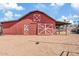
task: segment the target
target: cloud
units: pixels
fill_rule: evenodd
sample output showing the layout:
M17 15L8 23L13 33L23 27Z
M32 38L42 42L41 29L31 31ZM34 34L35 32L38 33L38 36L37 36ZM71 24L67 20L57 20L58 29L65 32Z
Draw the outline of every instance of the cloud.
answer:
M4 13L4 17L0 18L0 21L7 21L16 20L15 17L20 17L21 15L22 14L13 13L12 11L8 11Z
M67 17L66 16L62 16L57 20L62 21L67 20Z
M61 16L61 19L65 19L72 20L77 20L75 19L79 18L79 16L75 14L73 15L65 17L67 16Z
M79 16L75 14L74 15L66 16L62 16L57 20L62 21L64 21L65 20L73 24L74 24L74 21L78 21L79 20Z
M59 20L62 21L66 20L67 21L71 20L69 18L65 16L61 16Z
M10 9L21 10L25 9L22 7L24 6L20 6L16 3L0 3L0 10L3 9L7 9L5 10Z
M71 3L71 7L75 8L79 8L79 3Z
M63 3L51 3L50 6L63 6L65 4Z
M61 16L62 19L67 19L67 17L65 16Z
M13 12L9 11L8 11L4 14L7 18L12 19L14 15Z
M22 11L24 10L24 7L20 5L19 5L16 3L0 3L0 12L2 13L3 17L0 18L0 21L4 21L8 20L6 21L10 20L14 20L19 17L22 15L19 13L18 14L14 12L19 11L23 10ZM13 12L13 10L14 10L14 11Z
M78 15L73 15L74 18L78 18Z

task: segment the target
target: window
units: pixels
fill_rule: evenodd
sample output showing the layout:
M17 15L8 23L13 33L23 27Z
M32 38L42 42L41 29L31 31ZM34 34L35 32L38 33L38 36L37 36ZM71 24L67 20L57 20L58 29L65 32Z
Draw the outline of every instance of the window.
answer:
M41 15L39 14L33 14L33 21L39 22L41 19Z
M24 32L28 32L29 30L29 25L26 25L25 23L24 28Z

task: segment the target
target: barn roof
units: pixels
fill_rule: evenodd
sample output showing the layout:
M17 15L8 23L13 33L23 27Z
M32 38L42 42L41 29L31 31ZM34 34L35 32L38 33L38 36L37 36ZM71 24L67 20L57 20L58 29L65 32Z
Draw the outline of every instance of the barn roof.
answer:
M67 22L56 21L56 26L67 25L72 24Z

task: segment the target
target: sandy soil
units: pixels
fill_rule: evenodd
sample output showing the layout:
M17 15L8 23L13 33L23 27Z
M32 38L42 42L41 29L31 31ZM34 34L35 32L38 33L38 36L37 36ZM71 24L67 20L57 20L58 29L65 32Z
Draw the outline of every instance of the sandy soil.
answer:
M5 56L5 55L8 56L79 56L79 34L69 34L67 35L59 35L45 36L38 36L32 35L28 36L24 35L4 35L0 36L0 55ZM40 44L35 44L38 42Z

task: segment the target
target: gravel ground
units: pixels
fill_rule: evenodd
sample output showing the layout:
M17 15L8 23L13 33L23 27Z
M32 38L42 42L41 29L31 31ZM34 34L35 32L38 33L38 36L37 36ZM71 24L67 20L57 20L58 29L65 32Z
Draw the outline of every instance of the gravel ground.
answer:
M47 36L43 36L29 35L30 36L24 35L4 35L0 36L0 55L3 56L79 56L79 34L69 34L67 35L57 35Z

